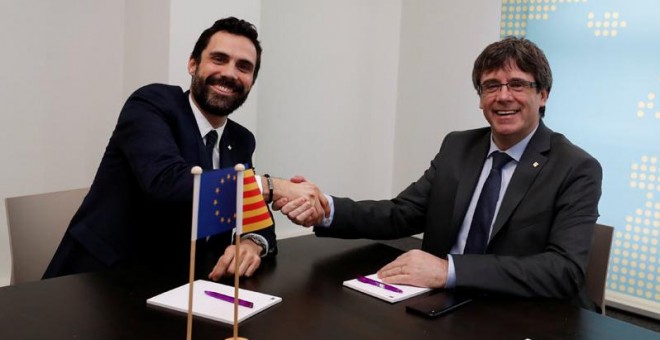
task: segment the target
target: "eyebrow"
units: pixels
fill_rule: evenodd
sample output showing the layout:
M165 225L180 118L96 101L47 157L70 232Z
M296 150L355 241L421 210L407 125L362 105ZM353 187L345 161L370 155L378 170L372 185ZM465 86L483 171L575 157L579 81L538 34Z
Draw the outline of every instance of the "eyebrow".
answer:
M521 81L530 82L534 82L534 80L527 80L522 78L516 77L514 77L507 80L507 83L513 81ZM491 83L500 83L499 81L493 78L488 78L482 82L482 84Z

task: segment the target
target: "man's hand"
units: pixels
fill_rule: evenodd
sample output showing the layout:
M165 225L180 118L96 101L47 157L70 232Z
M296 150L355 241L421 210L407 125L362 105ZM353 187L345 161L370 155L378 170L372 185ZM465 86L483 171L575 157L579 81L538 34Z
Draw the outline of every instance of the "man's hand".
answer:
M330 209L328 201L318 187L301 176L294 176L289 182L282 180L277 182L280 188L279 193L275 195L274 202L272 206L273 210L281 210L293 223L308 227L319 223L330 214Z
M279 205L285 203L281 208L281 212L289 218L294 223L306 227L316 225L321 223L324 217L323 214L318 215L318 212L310 202L305 197L301 197L289 202L284 199L277 201Z
M428 288L444 288L447 280L448 264L447 260L442 259L423 251L415 249L404 253L392 262L386 265L378 271L378 277L386 283L395 284L403 284Z
M238 272L239 276L243 276L250 277L260 265L261 259L260 255L262 251L262 247L250 240L246 239L241 241L240 254L239 259L240 259ZM235 245L231 245L226 248L224 254L220 257L212 271L208 277L213 280L216 281L225 275L229 276L234 274L235 270L236 250Z

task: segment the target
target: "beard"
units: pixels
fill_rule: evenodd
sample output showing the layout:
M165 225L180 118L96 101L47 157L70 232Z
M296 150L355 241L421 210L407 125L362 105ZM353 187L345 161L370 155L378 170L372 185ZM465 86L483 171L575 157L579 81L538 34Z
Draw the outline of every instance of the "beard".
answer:
M225 76L202 78L196 73L192 76L191 88L191 92L195 100L202 110L209 114L222 117L227 116L240 107L246 100L250 91L245 91L245 87L241 83L234 79ZM235 93L232 97L216 93L210 86L219 85L230 89Z

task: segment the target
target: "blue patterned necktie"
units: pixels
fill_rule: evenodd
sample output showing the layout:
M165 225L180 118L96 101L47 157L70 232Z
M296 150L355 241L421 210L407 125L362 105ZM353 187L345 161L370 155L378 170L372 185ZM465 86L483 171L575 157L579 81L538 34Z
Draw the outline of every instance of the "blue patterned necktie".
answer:
M211 130L206 136L206 151L208 158L211 162L211 169L213 169L214 168L213 163L213 151L218 139L218 134L215 130Z
M476 206L468 236L464 250L464 254L481 254L485 253L496 206L499 196L502 179L501 170L512 158L505 153L496 151L492 155L493 160L491 170L484 184Z

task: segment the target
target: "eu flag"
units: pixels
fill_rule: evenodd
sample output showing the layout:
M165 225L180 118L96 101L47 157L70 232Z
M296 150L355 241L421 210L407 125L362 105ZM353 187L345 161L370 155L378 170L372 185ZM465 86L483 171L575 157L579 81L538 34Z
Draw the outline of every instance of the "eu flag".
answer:
M231 168L208 171L204 171L201 176L199 191L199 203L197 233L197 239L232 230L235 226L236 210L237 176L236 171Z

